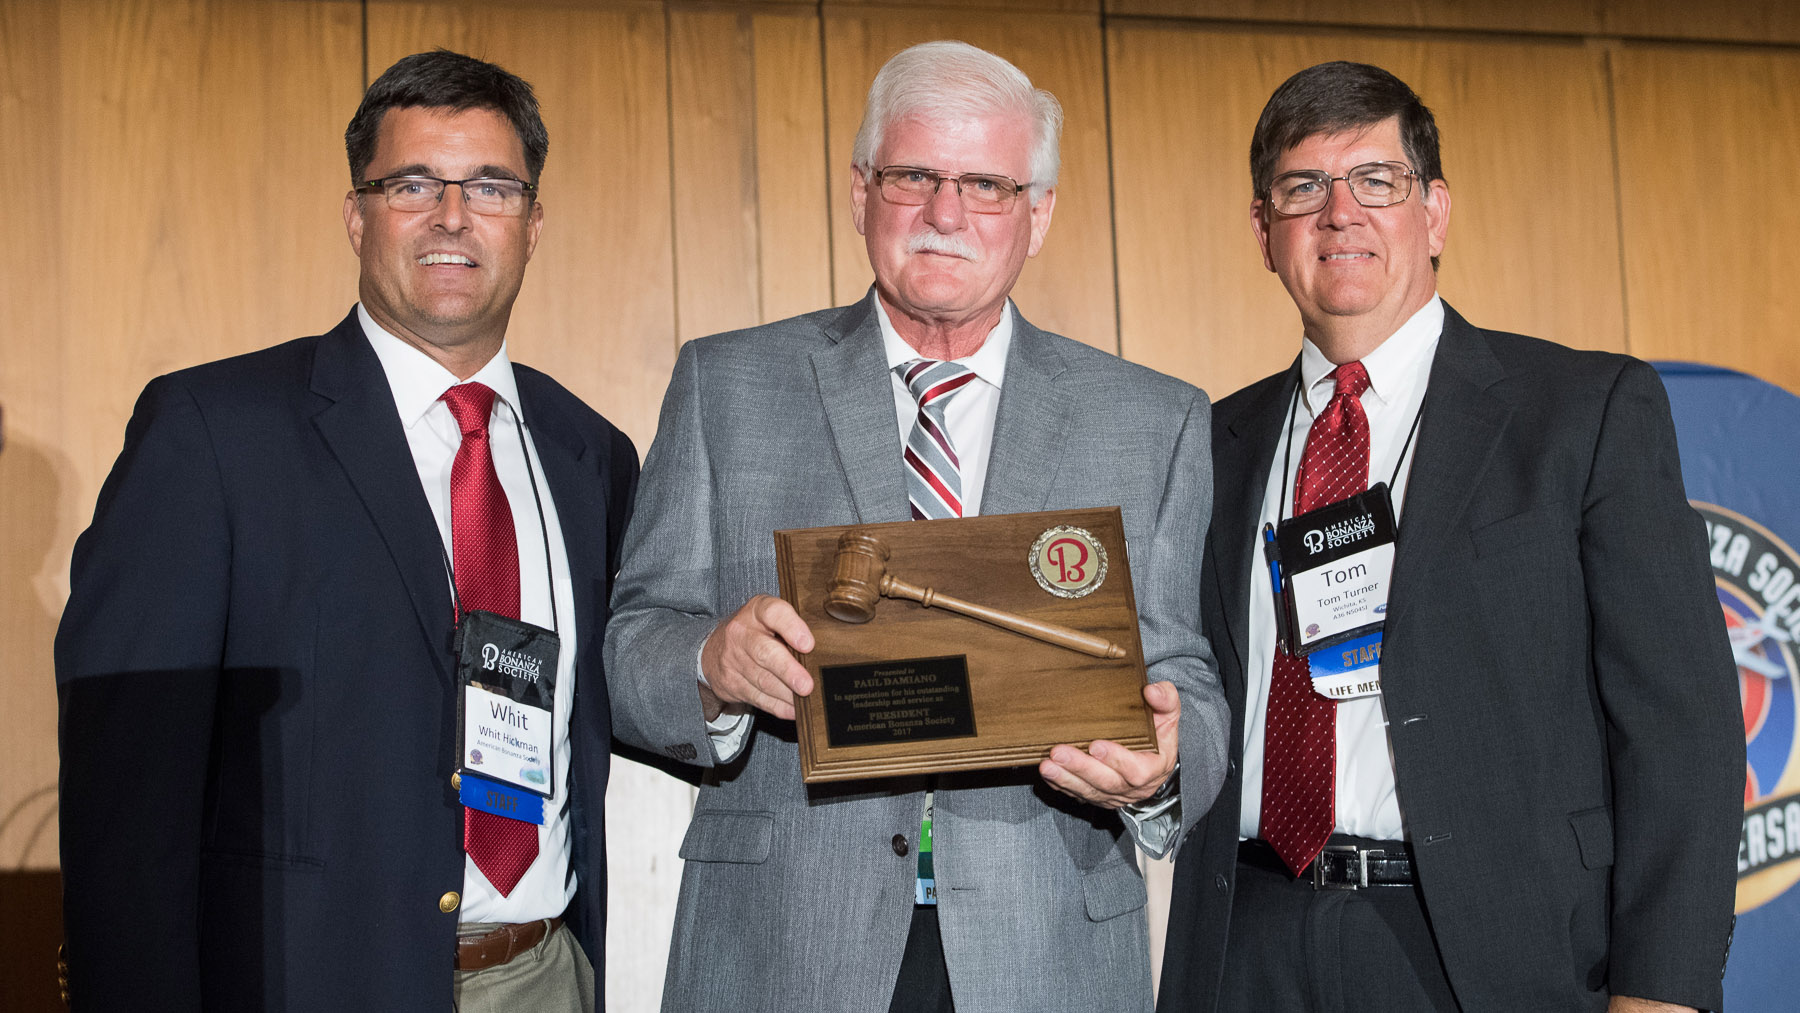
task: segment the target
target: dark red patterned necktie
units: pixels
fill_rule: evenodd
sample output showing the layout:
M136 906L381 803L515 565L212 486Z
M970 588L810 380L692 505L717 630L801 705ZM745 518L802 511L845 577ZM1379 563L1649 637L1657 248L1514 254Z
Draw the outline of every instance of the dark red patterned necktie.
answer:
M453 562L456 590L463 611L483 610L518 619L520 611L520 565L512 513L494 465L487 428L496 396L493 390L477 382L453 386L441 396L461 430L462 440L451 468L451 499ZM467 854L502 896L508 896L538 855L538 826L465 807L464 847Z
M1260 837L1273 847L1296 876L1316 858L1327 841L1335 822L1335 701L1312 691L1307 659L1293 656L1277 646L1274 654L1265 727ZM1360 362L1349 362L1335 369L1336 391L1309 431L1296 479L1294 514L1299 515L1367 490L1369 451L1369 424L1359 398L1369 386L1368 374Z

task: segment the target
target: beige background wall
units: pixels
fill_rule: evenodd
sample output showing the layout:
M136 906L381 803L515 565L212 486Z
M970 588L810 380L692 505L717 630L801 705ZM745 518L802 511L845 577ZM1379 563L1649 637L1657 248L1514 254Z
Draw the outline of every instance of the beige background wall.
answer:
M478 3L360 0L0 0L0 176L12 257L0 274L0 934L0 1006L28 1010L47 981L55 883L55 706L49 646L67 590L67 559L113 457L137 390L156 373L329 328L352 304L356 271L338 217L346 176L340 136L367 78L407 52L440 44L499 61L537 86L553 142L543 182L547 224L511 329L515 357L550 371L647 446L677 344L687 338L857 298L871 277L847 212L847 153L869 77L890 53L917 40L957 36L1004 54L1061 97L1069 114L1056 226L1015 294L1034 322L1183 377L1220 396L1284 364L1295 350L1296 319L1277 281L1261 269L1248 228L1247 139L1262 101L1293 70L1334 57L1380 62L1413 84L1439 115L1455 209L1441 291L1476 322L1654 358L1692 359L1736 367L1800 391L1800 346L1789 337L1800 290L1784 273L1800 212L1791 181L1800 150L1800 9L1785 0L1724 3L1411 0L1377 12L1321 0L974 0L955 4L490 0ZM642 768L622 772L612 791L615 911L610 973L616 1009L654 1008L689 795Z

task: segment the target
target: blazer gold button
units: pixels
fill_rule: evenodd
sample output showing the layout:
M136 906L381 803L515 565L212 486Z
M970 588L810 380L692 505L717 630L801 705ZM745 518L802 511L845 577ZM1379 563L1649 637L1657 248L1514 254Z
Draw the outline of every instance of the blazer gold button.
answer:
M905 836L900 834L895 834L891 841L891 846L894 854L901 857L905 857L908 853L909 849L909 845Z
M453 789L460 790L460 773L453 773L450 782Z
M438 905L441 912L446 913L454 912L458 907L460 903L460 894L456 891L450 891L443 894L440 899Z

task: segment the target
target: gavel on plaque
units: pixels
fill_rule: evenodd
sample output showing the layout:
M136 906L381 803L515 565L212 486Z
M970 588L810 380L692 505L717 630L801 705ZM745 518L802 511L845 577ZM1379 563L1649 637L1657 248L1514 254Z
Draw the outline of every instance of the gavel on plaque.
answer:
M861 624L873 619L880 597L912 600L927 608L937 607L989 623L1015 633L1099 658L1124 659L1126 649L1101 637L938 593L932 588L922 588L885 571L890 552L880 539L859 529L842 534L838 544L834 575L824 603L826 614L846 623Z

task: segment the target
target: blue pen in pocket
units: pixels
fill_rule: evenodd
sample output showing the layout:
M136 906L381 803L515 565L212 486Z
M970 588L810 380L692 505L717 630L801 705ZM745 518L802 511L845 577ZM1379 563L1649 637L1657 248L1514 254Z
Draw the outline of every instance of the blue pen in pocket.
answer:
M1288 642L1287 629L1287 611L1283 594L1280 560L1274 524L1265 523L1263 535L1266 560L1269 570L1273 600L1278 649L1286 651Z

